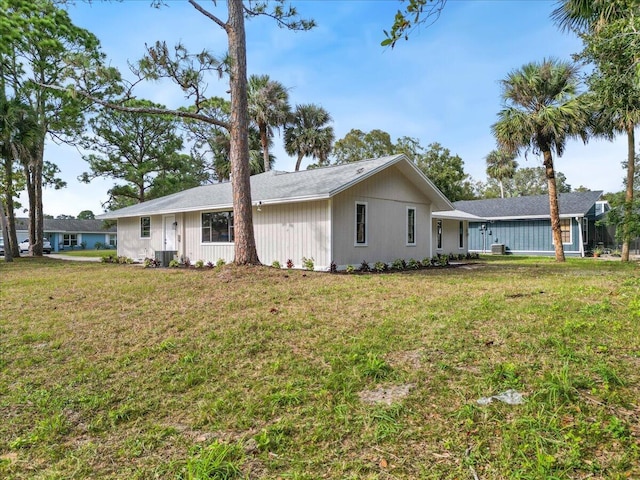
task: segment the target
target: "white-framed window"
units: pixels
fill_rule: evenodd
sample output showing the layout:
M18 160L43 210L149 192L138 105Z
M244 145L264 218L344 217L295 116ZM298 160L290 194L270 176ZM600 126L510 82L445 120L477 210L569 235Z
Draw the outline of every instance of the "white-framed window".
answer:
M571 225L571 219L560 219L560 226L562 241L563 244L572 244Z
M76 234L63 234L63 246L66 247L73 247L78 245L78 235Z
M367 246L368 239L367 222L367 202L356 202L355 207L355 246Z
M116 247L117 245L117 234L108 234L108 245L112 247Z
M442 220L437 220L436 223L436 248L438 249L442 249L442 228L443 230Z
M416 209L413 207L407 207L406 212L406 242L407 246L416 246Z
M140 222L140 237L143 238L150 238L151 230L151 221L150 217L146 216L148 217L141 217Z
M464 247L464 223L463 221L459 221L459 249L463 249Z
M225 242L226 243L234 241L234 236L233 211L224 211L222 212L203 212L201 216L201 235L202 243Z
M582 232L583 236L583 242L584 244L588 244L589 224L589 219L585 217L584 216L582 220L583 224Z

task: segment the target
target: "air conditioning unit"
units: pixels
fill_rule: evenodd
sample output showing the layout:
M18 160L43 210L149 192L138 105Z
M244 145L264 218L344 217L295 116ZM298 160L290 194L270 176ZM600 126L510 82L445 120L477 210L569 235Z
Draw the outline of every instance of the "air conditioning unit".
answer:
M505 253L505 245L503 244L492 244L491 247L491 253L497 255L504 255Z
M155 257L156 261L160 262L160 266L164 267L168 267L170 262L174 259L174 257L177 253L177 251L156 251L155 253Z

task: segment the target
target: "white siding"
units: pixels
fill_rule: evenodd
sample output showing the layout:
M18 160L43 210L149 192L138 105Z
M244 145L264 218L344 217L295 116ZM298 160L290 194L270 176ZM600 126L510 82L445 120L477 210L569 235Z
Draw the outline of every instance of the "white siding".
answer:
M392 167L377 175L336 196L333 203L333 213L334 227L333 240L334 260L340 268L349 265L358 266L363 261L373 264L378 261L389 263L400 258L407 260L411 258L419 260L430 256L431 222L430 214L431 208L429 199L410 183L396 168ZM367 246L355 246L355 202L365 202L367 206ZM416 246L408 246L406 240L407 207L416 208Z
M117 232L117 249L118 255L136 259L153 258L156 251L162 250L163 240L163 229L162 216L151 216L151 233L149 238L140 238L140 217L132 218L122 218L118 219Z
M442 248L437 248L437 223L438 219L434 217L432 222L433 242L433 255L440 254L466 254L468 250L468 221L463 221L463 248L460 248L459 243L459 220L442 219Z
M280 205L261 205L261 211L254 210L254 229L259 259L264 265L270 265L276 260L284 267L290 258L297 268L302 266L302 257L313 258L316 270L328 270L332 259L330 249L330 234L331 230L329 201L314 201Z

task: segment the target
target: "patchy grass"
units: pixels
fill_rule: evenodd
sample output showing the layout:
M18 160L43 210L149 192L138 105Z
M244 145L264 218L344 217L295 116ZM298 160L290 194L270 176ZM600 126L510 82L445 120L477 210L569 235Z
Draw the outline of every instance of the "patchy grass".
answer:
M575 258L560 266L548 258L494 257L467 267L386 274L336 275L265 268L145 269L121 265L24 258L0 267L0 477L10 479L43 478L169 478L173 479L220 478L363 479L412 478L640 478L640 272L637 265ZM477 399L512 389L525 395L524 405L478 404Z

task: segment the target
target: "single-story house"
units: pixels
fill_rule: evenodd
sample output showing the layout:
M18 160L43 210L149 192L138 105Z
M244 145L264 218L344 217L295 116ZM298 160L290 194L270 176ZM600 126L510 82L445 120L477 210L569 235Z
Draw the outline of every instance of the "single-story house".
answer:
M510 253L532 255L553 255L555 251L552 236L548 195L530 196L454 202L455 209L477 217L469 221L468 249L473 252ZM584 256L585 252L603 242L602 236L606 230L595 224L609 209L608 203L600 199L603 191L560 193L558 197L563 246L566 256Z
M284 267L289 259L298 268L303 267L303 258L313 259L315 270L329 270L333 261L339 270L351 265L357 267L364 261L371 264L379 261L389 263L397 259L423 259L439 252L459 251L457 239L452 245L447 244L450 237L443 232L449 225L442 225L439 249L434 240L432 212L453 210L453 206L431 181L403 154L375 159L296 172L272 171L252 176L251 183L254 231L259 259L263 264L270 265L277 261ZM230 263L235 258L231 183L226 182L198 187L100 215L100 219L118 219L118 255L139 259L146 258L177 259L215 263L220 259Z
M117 241L117 227L113 225L106 228L104 220L88 219L52 219L46 218L43 220L44 226L44 237L50 241L52 247L52 251L57 252L65 250L79 249L83 246L87 249L95 249L96 245L111 248L115 248ZM16 230L18 241L21 242L29 237L29 218L16 218Z

